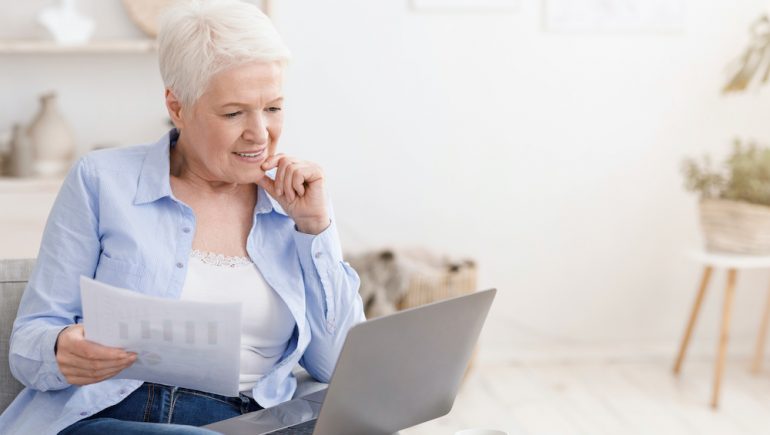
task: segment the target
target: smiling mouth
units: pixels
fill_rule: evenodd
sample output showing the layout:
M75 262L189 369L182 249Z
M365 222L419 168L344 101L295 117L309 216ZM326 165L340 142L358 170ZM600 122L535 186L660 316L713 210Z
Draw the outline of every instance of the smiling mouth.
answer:
M248 158L254 158L262 156L265 152L265 148L261 150L256 152L243 153L245 152L233 152L233 154L243 157Z

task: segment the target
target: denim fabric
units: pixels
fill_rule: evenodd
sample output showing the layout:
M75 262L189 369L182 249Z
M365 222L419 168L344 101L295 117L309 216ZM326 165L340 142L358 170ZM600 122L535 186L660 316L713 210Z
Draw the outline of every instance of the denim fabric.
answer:
M192 426L173 424L165 424L123 421L107 418L80 421L61 432L59 434L76 435L103 435L108 434L131 435L216 435L219 433L206 429Z
M195 428L190 426L201 426L262 409L254 400L244 395L229 397L188 389L152 383L145 383L119 403L103 410L89 418L80 421L63 430L59 435L79 435L111 433L120 433L206 434L215 432Z

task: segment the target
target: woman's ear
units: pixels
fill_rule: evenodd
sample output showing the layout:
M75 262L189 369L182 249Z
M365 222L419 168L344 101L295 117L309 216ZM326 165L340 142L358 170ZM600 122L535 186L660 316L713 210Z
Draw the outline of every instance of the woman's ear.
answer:
M182 129L184 123L182 117L182 107L181 103L170 89L165 89L165 97L167 109L172 122L173 122L177 129Z

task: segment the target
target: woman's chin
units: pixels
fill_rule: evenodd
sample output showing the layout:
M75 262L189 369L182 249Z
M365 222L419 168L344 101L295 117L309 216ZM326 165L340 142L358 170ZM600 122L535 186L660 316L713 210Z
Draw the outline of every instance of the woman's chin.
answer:
M260 169L255 169L239 173L236 178L238 184L258 184L261 179L266 176L265 172Z

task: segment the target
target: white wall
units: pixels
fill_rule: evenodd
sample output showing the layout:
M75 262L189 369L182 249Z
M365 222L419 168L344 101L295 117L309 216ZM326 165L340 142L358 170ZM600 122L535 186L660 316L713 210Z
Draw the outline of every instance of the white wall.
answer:
M275 21L294 53L287 84L287 126L283 142L285 151L321 162L327 170L346 245L352 250L396 244L421 245L476 258L481 266L481 287L494 286L501 290L483 339L487 349L517 355L545 343L564 345L653 344L671 352L681 334L700 270L681 256L682 251L699 243L695 197L683 191L679 166L682 156L726 152L733 136L770 139L768 89L727 98L719 95L727 64L746 44L748 25L767 7L766 1L688 0L686 30L676 34L558 34L541 31L542 0L521 0L520 12L505 14L410 13L407 0L275 1ZM0 56L0 130L34 115L36 95L47 88L60 91L62 108L77 130L83 148L102 142L134 143L154 140L163 130L162 88L152 55ZM754 337L769 278L767 273L755 272L741 277L735 307L733 336L740 347ZM110 24L99 28L99 37L138 36L118 2L81 1L81 9ZM34 36L30 11L49 1L12 2L5 0L2 10L16 13L0 18L0 37ZM696 333L708 343L716 336L723 278L719 274Z

